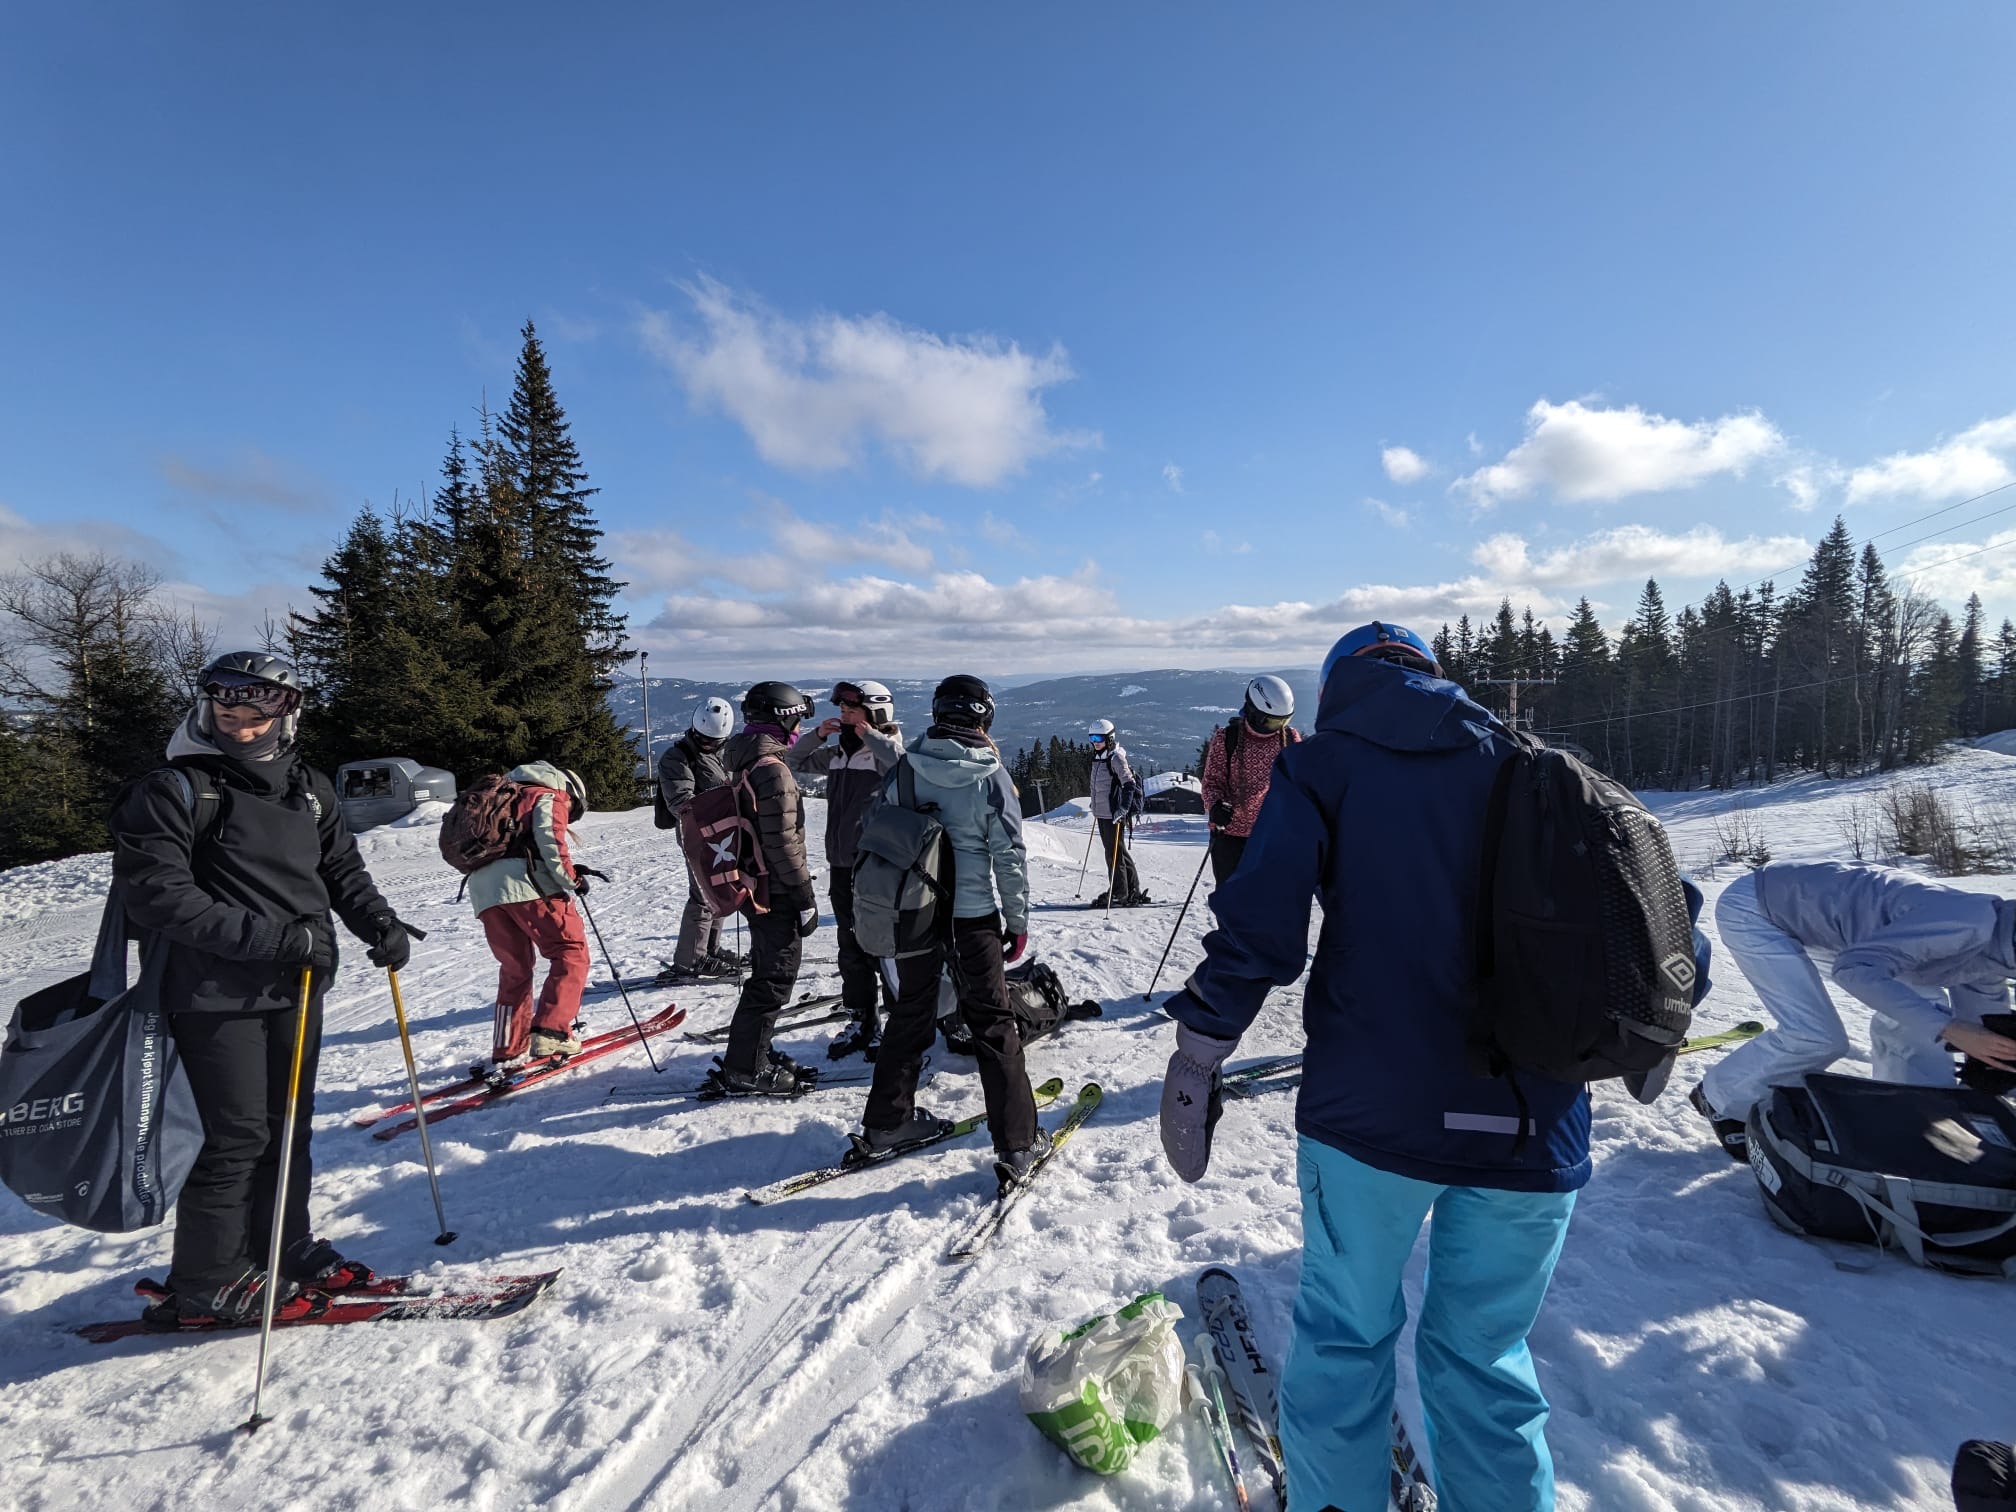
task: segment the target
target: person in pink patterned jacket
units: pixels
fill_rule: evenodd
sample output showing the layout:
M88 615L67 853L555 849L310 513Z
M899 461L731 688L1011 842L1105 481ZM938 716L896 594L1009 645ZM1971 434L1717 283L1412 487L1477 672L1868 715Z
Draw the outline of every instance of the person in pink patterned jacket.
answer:
M1210 857L1215 883L1221 885L1237 867L1267 791L1275 761L1287 744L1301 740L1300 733L1288 725L1294 706L1293 693L1282 678L1264 674L1249 682L1240 717L1214 731L1207 747L1201 784L1210 827Z

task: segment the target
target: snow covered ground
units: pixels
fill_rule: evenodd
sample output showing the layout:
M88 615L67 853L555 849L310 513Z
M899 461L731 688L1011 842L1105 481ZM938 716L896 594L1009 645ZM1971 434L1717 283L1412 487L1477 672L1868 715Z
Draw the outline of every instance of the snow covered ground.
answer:
M1086 821L1031 826L1035 950L1107 1015L1032 1047L1032 1075L1101 1080L1107 1101L989 1254L962 1268L939 1259L948 1237L990 1194L984 1138L760 1209L740 1193L833 1156L860 1108L859 1092L833 1090L792 1106L605 1100L605 1093L697 1082L707 1048L661 1041L662 1083L636 1050L440 1127L435 1143L455 1246L439 1249L417 1141L376 1142L349 1124L358 1110L405 1096L383 979L353 964L333 993L315 1122L317 1226L379 1269L464 1276L565 1266L558 1288L512 1321L295 1331L275 1337L266 1431L242 1439L256 1345L249 1336L88 1346L66 1329L133 1310L132 1279L165 1268L166 1230L106 1238L57 1228L0 1195L0 1502L13 1509L244 1507L861 1509L1198 1508L1228 1504L1195 1425L1185 1422L1112 1481L1079 1472L1018 1416L1015 1378L1028 1339L1158 1287L1189 1309L1196 1272L1222 1262L1244 1274L1265 1344L1284 1350L1298 1245L1290 1101L1282 1095L1229 1108L1209 1179L1187 1189L1165 1172L1154 1128L1168 1025L1141 997L1176 914L1171 906L1101 916L1072 905ZM2016 1430L2011 1290L1792 1239L1764 1218L1751 1177L1718 1154L1682 1098L1692 1068L1656 1108L1598 1091L1596 1169L1534 1339L1566 1508L1611 1512L1945 1508L1945 1466L1959 1438ZM403 978L425 1080L444 1080L488 1044L490 959L424 824L371 831L364 853L401 914L433 931ZM1712 899L1740 869L1716 858L1718 820L1738 806L1761 844L1781 860L1842 855L1841 818L1885 783L1799 780L1751 794L1654 797ZM91 857L0 873L0 1002L57 979L86 957L109 864ZM649 974L671 950L685 884L671 847L641 811L586 820L583 850L617 879L592 897L619 969ZM1973 749L1919 775L1978 811L2016 801L2016 757ZM1179 901L1198 870L1202 826L1172 821L1137 851L1147 887ZM946 1112L978 1108L972 1064L940 1051L923 1101ZM1239 1057L1298 1049L1297 988L1277 996ZM1704 1029L1758 1014L1741 975L1720 961ZM804 991L834 985L831 927L811 940ZM732 985L683 996L697 1027L726 1021ZM1165 989L1196 959L1206 911L1184 920ZM590 998L591 1028L624 1021L620 999ZM801 1056L820 1056L824 1030L784 1041ZM2016 877L1961 884L2016 894Z

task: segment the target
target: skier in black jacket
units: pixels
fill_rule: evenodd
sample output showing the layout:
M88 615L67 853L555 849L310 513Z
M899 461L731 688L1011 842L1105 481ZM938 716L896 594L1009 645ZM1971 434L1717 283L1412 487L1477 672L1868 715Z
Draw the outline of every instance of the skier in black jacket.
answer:
M206 1141L179 1197L167 1299L146 1309L146 1322L163 1330L217 1321L254 1326L262 1310L287 1089L297 1033L302 1036L301 1092L289 1170L277 1318L317 1311L320 1293L360 1286L373 1274L311 1233L309 1134L324 996L338 959L329 910L370 947L372 964L396 971L410 955L409 933L371 882L327 776L301 762L293 747L301 696L293 667L280 656L240 651L221 656L203 671L199 701L168 743L170 764L131 784L111 816L115 875L126 887L129 924L169 942L163 992L179 1055L196 1098ZM303 967L312 972L305 1024L298 999Z
M724 786L728 781L721 752L733 728L734 711L724 699L710 696L695 708L688 733L669 745L659 760L657 775L662 802L675 819L681 819L685 809L697 795ZM670 984L738 973L741 962L734 954L719 948L720 923L689 870L688 897L671 966L660 982Z

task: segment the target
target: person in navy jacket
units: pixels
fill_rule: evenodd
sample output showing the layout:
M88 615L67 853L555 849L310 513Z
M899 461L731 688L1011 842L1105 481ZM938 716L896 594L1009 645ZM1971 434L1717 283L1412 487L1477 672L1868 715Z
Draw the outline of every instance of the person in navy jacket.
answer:
M1306 1068L1296 1113L1304 1246L1291 1349L1282 1375L1280 1424L1289 1482L1299 1507L1385 1508L1396 1342L1406 1317L1401 1274L1431 1211L1429 1271L1415 1341L1423 1410L1443 1504L1499 1512L1544 1512L1554 1506L1553 1466L1543 1433L1548 1411L1526 1343L1564 1241L1576 1191L1590 1178L1590 1108L1585 1087L1520 1076L1530 1128L1518 1139L1520 1108L1510 1083L1467 1070L1464 1034L1476 993L1474 948L1483 834L1492 785L1513 744L1505 725L1447 679L1417 633L1378 621L1344 635L1325 659L1314 735L1282 751L1240 867L1214 892L1205 960L1165 1006L1179 1026L1162 1099L1162 1138L1173 1168L1188 1182L1204 1175L1216 1113L1216 1073L1275 987L1299 980L1307 963L1310 901L1320 899L1324 917L1305 996Z

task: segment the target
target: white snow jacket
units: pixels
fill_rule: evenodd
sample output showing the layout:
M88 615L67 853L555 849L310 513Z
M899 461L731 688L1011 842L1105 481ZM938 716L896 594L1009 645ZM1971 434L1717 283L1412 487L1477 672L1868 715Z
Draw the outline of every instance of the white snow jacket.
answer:
M1008 936L1027 933L1029 904L1022 814L1017 793L993 746L933 730L906 754L915 775L918 801L937 804L936 816L954 850L956 872L954 917L982 918L1001 913ZM895 775L884 780L883 801L900 803Z
M1830 957L1832 980L1860 1001L1910 1031L1934 1039L1952 1017L1977 1023L1985 1013L2007 1009L2009 976L2016 972L2016 902L1933 883L1901 870L1865 863L1770 863L1756 872L1758 904L1765 916L1813 953Z
M1120 786L1136 782L1124 749L1115 742L1107 753L1094 756L1091 769L1091 809L1094 819L1110 821L1115 819Z

